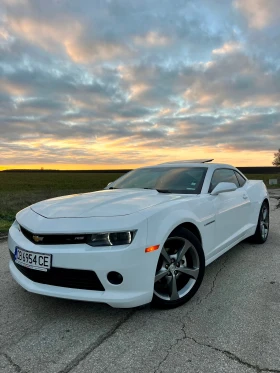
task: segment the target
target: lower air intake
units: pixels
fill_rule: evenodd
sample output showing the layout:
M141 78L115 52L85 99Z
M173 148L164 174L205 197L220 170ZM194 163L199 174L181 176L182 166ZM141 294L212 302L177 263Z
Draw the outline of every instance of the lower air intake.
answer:
M20 265L14 262L14 254L10 252L11 257L17 269L26 277L32 281L43 284L68 288L88 290L101 291L105 290L98 277L94 271L87 270L67 269L63 268L53 267L47 272L40 271L31 269Z

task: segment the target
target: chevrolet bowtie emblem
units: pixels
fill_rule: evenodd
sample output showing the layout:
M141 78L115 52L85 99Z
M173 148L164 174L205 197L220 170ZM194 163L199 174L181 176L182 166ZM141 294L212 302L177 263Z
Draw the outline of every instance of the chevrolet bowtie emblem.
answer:
M44 237L36 236L38 235L33 235L32 239L33 237L33 239L36 243L41 242L43 241Z

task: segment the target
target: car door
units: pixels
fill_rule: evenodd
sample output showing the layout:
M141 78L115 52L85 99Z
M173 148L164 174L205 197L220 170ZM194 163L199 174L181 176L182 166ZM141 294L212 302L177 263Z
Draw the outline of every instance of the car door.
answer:
M235 242L242 239L246 232L250 213L250 201L247 193L244 188L241 188L238 180L235 171L231 169L223 168L214 171L210 185L209 192L211 192L219 182L233 182L237 187L236 191L221 193L216 196L213 196L213 204L216 216L215 219L215 248L213 254L223 250L230 245Z

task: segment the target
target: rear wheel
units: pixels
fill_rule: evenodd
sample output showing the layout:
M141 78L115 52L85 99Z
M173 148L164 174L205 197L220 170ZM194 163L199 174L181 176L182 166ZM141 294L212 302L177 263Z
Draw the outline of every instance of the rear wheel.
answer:
M267 239L269 231L269 207L268 202L264 201L261 207L258 220L258 223L255 234L251 237L251 240L255 243L259 244L263 244Z
M201 244L195 235L185 228L181 227L174 230L165 242L161 252L156 270L154 289L154 294L152 303L156 306L164 308L173 308L181 305L189 300L196 292L200 286L204 275L205 263L204 253Z

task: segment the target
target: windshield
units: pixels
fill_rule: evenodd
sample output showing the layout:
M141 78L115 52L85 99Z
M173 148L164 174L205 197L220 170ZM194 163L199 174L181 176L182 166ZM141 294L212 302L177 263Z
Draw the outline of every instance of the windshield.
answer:
M160 192L168 193L199 194L201 190L207 170L207 167L155 167L151 168L146 168L133 170L114 182L113 187L110 188L135 188L154 189Z

